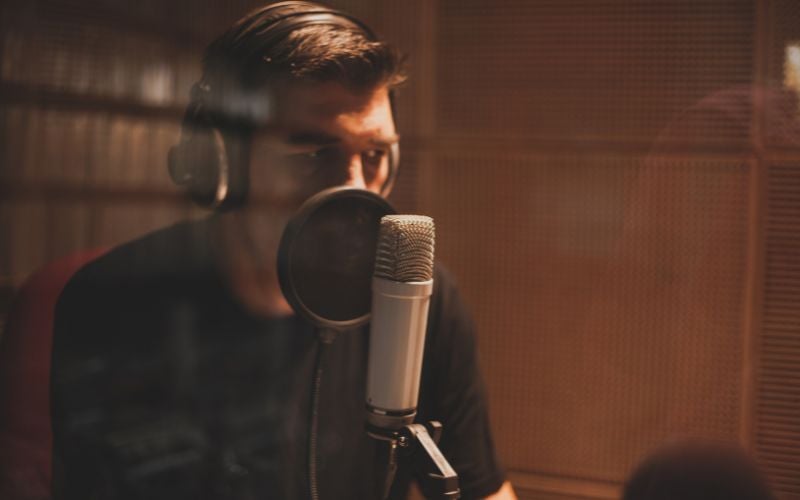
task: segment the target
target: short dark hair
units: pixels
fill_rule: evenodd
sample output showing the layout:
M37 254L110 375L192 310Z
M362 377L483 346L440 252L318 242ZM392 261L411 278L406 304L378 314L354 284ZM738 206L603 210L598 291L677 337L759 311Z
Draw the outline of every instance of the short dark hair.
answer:
M340 24L317 24L300 27L277 37L268 28L274 20L291 12L314 8L314 4L304 3L285 7L263 8L250 12L208 46L203 61L203 83L218 105L217 111L230 111L230 107L219 102L232 94L246 93L252 95L282 81L336 82L355 92L365 91L384 84L393 89L406 79L404 57L391 44L370 38L372 34L345 20Z

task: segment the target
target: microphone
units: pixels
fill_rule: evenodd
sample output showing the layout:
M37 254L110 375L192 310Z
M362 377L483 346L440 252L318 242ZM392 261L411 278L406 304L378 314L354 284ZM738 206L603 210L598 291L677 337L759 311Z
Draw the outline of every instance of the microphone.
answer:
M366 399L368 427L382 431L396 431L413 422L416 415L429 305L433 287L434 224L430 217L413 215L387 215L382 218L379 230L372 287L372 304Z

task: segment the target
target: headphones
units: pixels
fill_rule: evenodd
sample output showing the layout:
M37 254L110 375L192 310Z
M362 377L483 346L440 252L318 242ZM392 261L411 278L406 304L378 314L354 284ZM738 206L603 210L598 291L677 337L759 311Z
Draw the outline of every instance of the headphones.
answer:
M268 104L262 96L252 95L249 100L246 95L237 102L224 102L225 92L220 93L205 77L193 85L190 95L190 101L183 119L180 142L171 148L168 155L168 169L173 182L185 188L193 201L201 206L217 210L223 210L240 207L246 202L249 187L249 127L235 117L214 109L241 111L241 115L256 114ZM222 50L218 55L224 59L234 55L224 53L226 44L234 47L244 39L255 36L260 39L253 50L243 55L245 61L261 53L295 30L314 25L336 26L361 32L371 41L378 40L371 29L358 19L345 13L307 1L283 1L268 5L249 14L208 49L213 54L213 49ZM399 159L399 145L394 143L389 150L389 174L380 194L386 196L390 192L397 174ZM390 100L394 117L394 99L390 90Z

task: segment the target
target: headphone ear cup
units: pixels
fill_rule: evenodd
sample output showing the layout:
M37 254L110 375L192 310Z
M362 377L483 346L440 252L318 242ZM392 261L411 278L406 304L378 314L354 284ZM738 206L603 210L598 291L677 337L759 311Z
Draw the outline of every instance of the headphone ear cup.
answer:
M201 206L211 208L218 204L218 189L221 173L220 158L224 158L224 150L220 151L213 129L194 126L191 131L183 130L188 137L170 149L168 156L168 167L171 179L178 185L186 188L191 199Z

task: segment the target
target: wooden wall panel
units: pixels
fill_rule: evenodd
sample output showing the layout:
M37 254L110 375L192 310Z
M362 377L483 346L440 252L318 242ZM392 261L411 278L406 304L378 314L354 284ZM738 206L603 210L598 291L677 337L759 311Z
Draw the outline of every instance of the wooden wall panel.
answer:
M669 439L692 436L738 441L740 427L744 289L746 281L747 213L749 167L733 160L671 160L658 167L644 166L637 158L618 155L512 155L464 152L437 155L435 179L437 194L424 209L437 220L437 253L457 274L478 321L482 358L490 385L498 443L508 466L514 470L565 478L572 477L619 483L644 454Z
M766 177L767 196L765 217L764 264L764 290L761 298L762 314L757 347L759 353L757 374L754 440L756 454L776 488L790 498L800 498L800 162L769 164Z
M800 96L800 4L791 0L776 0L765 3L767 24L764 33L766 54L764 55L765 81L784 90L784 94L779 96L770 96L764 104L764 138L767 146L776 149L791 149L796 152L800 149L800 126L797 121L798 113L798 100Z
M446 0L439 2L438 60L443 66L437 80L440 133L478 135L484 134L521 136L529 140L592 140L620 142L620 146L649 141L656 136L667 119L703 97L723 87L750 84L753 80L754 2L750 0L707 0L688 2L655 2L644 0L581 0L528 2L523 0L480 1ZM721 122L693 131L705 139L733 143L747 139L748 129Z

